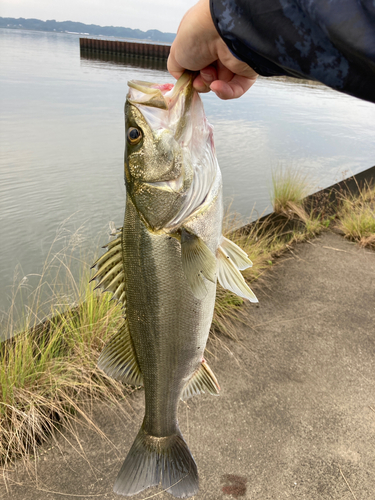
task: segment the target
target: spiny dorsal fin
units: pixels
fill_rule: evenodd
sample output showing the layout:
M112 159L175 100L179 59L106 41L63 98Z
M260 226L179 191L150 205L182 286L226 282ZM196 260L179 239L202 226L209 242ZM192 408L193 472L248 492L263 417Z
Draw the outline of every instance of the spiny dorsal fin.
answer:
M217 252L218 262L218 280L222 287L231 291L237 295L252 302L257 303L258 301L255 295L246 283L242 275L226 251L220 246L219 247Z
M221 249L228 255L235 265L239 270L244 270L252 266L252 262L248 257L245 251L243 250L233 242L223 236L221 244Z
M100 355L98 362L98 367L105 372L109 376L126 384L138 386L143 384L143 379L136 356L127 321L125 318L125 323L106 345Z
M126 302L125 295L125 276L123 267L122 246L122 227L116 232L120 235L103 247L108 248L107 252L104 254L93 264L92 268L96 267L97 271L91 279L90 282L94 280L98 282L96 289L100 288L104 291L111 291L114 299L119 301L124 307Z
M193 375L185 387L182 394L181 399L184 400L188 399L193 396L206 392L213 395L219 395L220 387L216 378L214 374L210 368L205 360L203 359L201 364L197 371Z
M202 299L206 296L207 292L204 282L203 276L208 280L215 283L216 279L216 259L214 255L201 238L183 229L181 231L181 248L182 268L193 293L198 299Z

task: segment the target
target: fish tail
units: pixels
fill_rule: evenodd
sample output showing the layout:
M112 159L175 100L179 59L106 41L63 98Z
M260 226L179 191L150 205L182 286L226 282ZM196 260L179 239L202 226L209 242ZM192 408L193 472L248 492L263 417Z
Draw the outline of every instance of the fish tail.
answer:
M127 496L134 495L149 487L161 485L166 491L176 497L183 498L189 497L198 493L198 476L196 464L190 451L179 430L175 434L165 437L156 437L148 435L142 426L118 474L114 487L115 493Z

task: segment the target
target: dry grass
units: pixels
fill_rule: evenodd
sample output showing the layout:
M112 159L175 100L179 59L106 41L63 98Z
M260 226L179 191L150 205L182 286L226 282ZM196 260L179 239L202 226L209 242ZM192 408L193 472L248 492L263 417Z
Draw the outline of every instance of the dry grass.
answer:
M338 220L337 225L338 229L342 231L345 237L357 242L361 246L375 248L375 186L366 185L357 196L347 196L342 198L340 208L338 212Z
M31 305L24 309L33 313L15 319L17 301L15 297L5 326L8 330L1 335L9 338L0 344L0 464L10 465L14 460L37 452L38 446L66 428L72 430L72 422L77 419L100 432L90 418L87 404L97 399L119 406L127 391L125 387L97 370L96 362L105 342L122 321L121 310L106 294L99 296L88 283L88 272L76 283L70 270L76 264L65 249L49 258L40 277L38 286L30 296ZM46 302L42 300L44 286L48 288L50 295ZM48 309L49 318L35 326ZM53 284L46 279L52 273L56 278Z

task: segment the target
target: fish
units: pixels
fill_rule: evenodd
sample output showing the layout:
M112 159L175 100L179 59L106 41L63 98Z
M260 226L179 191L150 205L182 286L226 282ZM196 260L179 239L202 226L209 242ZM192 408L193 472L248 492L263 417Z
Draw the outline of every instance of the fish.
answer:
M145 386L145 413L142 425L115 480L114 493L131 497L149 487L160 486L174 497L185 498L197 494L199 487L197 466L178 425L178 401L203 393L218 395L220 390L217 379L204 357L204 353L214 312L217 281L225 288L252 302L258 301L240 272L252 265L246 253L222 234L223 214L222 178L215 152L212 127L207 121L200 96L193 88L194 73L186 72L174 84L159 84L133 80L128 83L129 89L125 105L125 173L126 201L123 227L118 229L114 239L106 245L107 250L93 265L96 271L92 279L97 281L97 288L111 292L124 309L124 324L105 346L98 360L98 367L110 377L133 386Z

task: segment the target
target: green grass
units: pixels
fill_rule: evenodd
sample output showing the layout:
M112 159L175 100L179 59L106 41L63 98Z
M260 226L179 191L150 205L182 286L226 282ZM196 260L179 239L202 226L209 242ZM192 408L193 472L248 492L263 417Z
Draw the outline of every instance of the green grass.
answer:
M22 333L2 343L0 347L0 383L1 391L0 414L0 462L8 463L31 452L35 455L35 448L62 427L70 427L72 421L78 414L87 424L93 425L84 407L86 403L95 399L99 399L116 404L124 395L124 387L97 370L96 362L105 342L122 321L119 308L109 301L107 294L100 297L93 293L92 287L88 287L87 291L81 304L72 310L56 316L42 328Z

